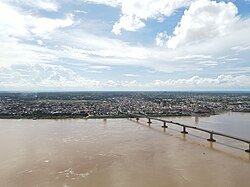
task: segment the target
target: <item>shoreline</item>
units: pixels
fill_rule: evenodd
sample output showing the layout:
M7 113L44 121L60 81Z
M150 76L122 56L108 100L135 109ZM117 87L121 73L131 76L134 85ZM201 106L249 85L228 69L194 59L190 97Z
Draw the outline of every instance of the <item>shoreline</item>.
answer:
M128 118L128 116L121 116L123 115L117 116L86 116L79 117L81 116L1 116L0 114L0 119L31 119L35 120L40 119L117 119ZM194 116L191 114L177 114L175 115L151 115L151 117L175 117L190 116Z
M22 116L4 115L0 115L0 119L30 119L34 120L49 119L117 119L130 118L127 116L122 115L116 116L110 116L106 115L100 116L78 116L80 115L75 116L71 115L53 116L48 115L40 116L31 116L33 115L27 116ZM158 118L165 117L185 117L190 116L190 117L194 116L203 117L208 117L216 115L218 115L229 112L240 113L250 113L250 111L219 111L221 112L213 113L201 113L183 114L174 114L156 115L151 115L149 114L150 117L160 117Z

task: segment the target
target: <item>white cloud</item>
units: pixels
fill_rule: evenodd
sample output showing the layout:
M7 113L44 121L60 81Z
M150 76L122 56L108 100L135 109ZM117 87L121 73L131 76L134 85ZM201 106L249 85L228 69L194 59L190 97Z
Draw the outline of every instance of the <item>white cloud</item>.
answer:
M0 49L0 66L4 66L17 63L40 63L45 61L52 60L56 59L55 54L52 54L52 50L43 47L32 44L27 44L27 41L37 43L41 46L41 38L48 38L50 34L61 28L67 27L73 24L73 19L72 15L68 15L65 19L53 19L42 17L37 17L22 11L15 7L0 2L0 40L1 44Z
M102 73L102 71L96 70L87 70L87 72L92 73Z
M67 34L67 40L70 41L70 45L64 41L65 36L65 32L58 32L51 37L56 40L61 47L62 53L57 54L62 57L75 59L80 60L84 60L101 64L112 65L119 65L134 64L140 60L146 59L149 51L142 47L132 46L125 42L115 39L104 37L99 37L85 32L81 30L75 30Z
M31 7L38 9L40 9L48 11L58 11L59 7L59 5L57 1L55 0L3 0L4 2L9 3L20 6L24 6Z
M138 86L138 82L137 84L136 80L128 81L119 81L109 80L106 82L101 83L101 87L105 89L105 88L108 89L123 89L127 90L125 89L130 90L131 88L133 89Z
M42 47L43 46L25 44L26 43L20 43L19 39L13 38L9 38L5 36L0 36L0 43L3 45L0 45L0 67L8 66L14 64L28 64L41 63L50 62L56 60L58 57L54 54L52 50Z
M145 25L138 17L125 15L120 18L119 22L116 22L113 26L112 32L118 35L119 34L121 33L121 29L124 29L128 31L136 31L141 28L145 26Z
M12 37L14 36L17 37L27 36L32 37L30 34L31 33L38 35L41 35L48 34L56 29L70 26L74 23L72 14L68 14L65 19L55 19L35 16L10 5L3 3L0 2L0 29L1 35Z
M120 6L122 0L82 0L83 2L95 4L101 4L109 6L114 7Z
M165 32L161 32L157 34L155 41L157 46L161 46L160 47L168 45L167 44L167 40L168 42L169 37L166 31Z
M31 90L29 89L36 90L58 90L56 89L65 90L72 90L70 89L85 90L99 89L104 90L122 88L128 88L126 89L133 88L137 84L135 80L129 81L124 81L110 80L102 82L90 79L85 78L70 69L66 68L62 66L45 64L40 65L23 65L15 67L16 66L10 66L6 68L0 68L0 90Z
M112 38L104 32L105 36L101 34L96 35L88 30L88 27L82 27L88 25L88 20L78 20L71 15L67 15L61 19L42 17L19 8L4 3L0 3L1 10L0 15L0 67L5 67L12 64L37 64L42 65L46 63L57 64L61 66L69 67L69 65L73 67L84 64L88 65L82 72L90 71L97 73L112 69L113 66L144 68L158 72L167 72L166 77L171 76L167 73L176 73L176 77L181 75L186 76L206 74L212 76L223 74L247 74L249 70L240 69L233 71L234 66L243 67L248 66L250 38L249 39L250 27L250 21L248 18L242 19L236 17L235 22L227 30L225 35L222 28L218 35L211 35L215 38L210 38L204 42L193 38L194 42L188 40L188 46L180 43L180 47L173 49L145 46L138 44L131 43ZM168 37L167 33L163 32L158 34L158 46L167 46L166 41ZM74 85L71 79L61 76L59 85ZM143 89L148 89L147 84L153 88L157 88L155 83L143 84L135 82L136 87ZM18 69L14 65L11 74L19 80L20 75ZM40 83L46 88L45 83L53 85L58 84L50 79ZM121 85L125 82L113 80L113 84L109 83L109 85ZM93 83L105 89L104 83L100 81ZM80 76L79 80L89 80L77 74L73 76ZM98 30L105 30L98 24ZM93 23L91 29L97 29ZM144 18L138 18L138 20L143 22ZM126 77L121 74L122 80ZM207 78L198 77L202 80ZM39 71L33 68L32 71ZM13 77L12 82L16 82ZM22 82L30 81L26 79ZM79 82L75 85L81 85ZM202 10L198 13L202 14ZM121 26L118 30L122 30ZM65 84L61 83L65 80ZM137 13L140 16L144 15ZM128 85L131 81L125 84ZM61 71L59 67L58 72Z
M72 12L76 13L80 13L87 14L88 12L87 11L79 10L75 10Z
M250 45L246 46L235 46L230 49L237 51L238 52L243 51L250 50Z
M78 87L84 89L89 89L93 87L97 88L100 84L99 81L87 79L77 74L71 70L63 67L62 66L45 64L40 65L23 65L15 67L16 66L12 66L5 68L0 68L0 86L2 90L7 89L52 89L60 88L61 89L66 89Z
M220 75L216 78L203 78L198 76L194 76L188 79L180 79L174 80L170 79L165 81L160 80L156 80L153 84L157 87L163 87L167 88L167 87L175 89L193 90L212 89L220 90L227 89L231 89L238 88L236 89L244 88L242 89L247 88L249 89L250 85L250 77L248 76L243 75L239 76L225 75Z
M133 74L123 74L123 76L128 77L139 77L139 75Z
M168 41L168 48L175 48L182 45L187 44L194 43L225 35L230 32L235 23L238 21L237 12L237 7L233 3L229 2L228 3L205 0L200 0L191 4L188 10L185 11L179 23L176 27L173 34L174 34Z
M36 35L40 36L40 37L45 35L45 36L49 34L55 30L59 28L69 27L70 26L74 23L72 14L68 14L65 19L53 19L42 17L40 17L26 16L26 24L29 29L29 31Z
M11 36L27 36L29 33L27 29L26 28L25 22L25 18L19 13L17 8L12 7L6 4L0 2L0 30L1 36L6 36L6 37L10 35Z
M21 0L21 3L25 3L29 6L33 6L35 8L41 9L49 11L57 11L59 7L59 4L54 0L34 0L36 1L32 0Z
M175 57L175 60L186 60L190 59L194 60L194 59L198 60L202 60L203 61L205 59L210 59L213 57L208 55L204 55L198 54L200 55L195 54L197 55L193 55L179 56Z
M170 1L162 0L128 0L126 1L121 1L121 8L122 14L119 21L114 24L113 28L113 32L116 34L120 34L121 30L123 29L129 31L135 31L145 26L145 25L144 21L150 18L155 19L162 21L163 17L172 15L176 10L182 7L186 7L190 5L191 2L196 0L174 0Z
M234 27L238 30L229 30L227 35L218 37L213 40L212 39L202 43L198 43L194 45L185 46L174 49L147 47L139 45L134 45L117 39L113 39L106 36L97 36L85 29L81 29L77 24L72 24L73 19L70 15L62 20L44 18L33 16L29 19L32 16L10 6L6 5L4 11L8 13L7 17L0 11L1 31L0 40L2 45L0 47L0 66L4 66L12 64L41 63L50 63L48 62L58 63L68 61L77 61L80 63L85 63L106 66L110 66L115 65L144 67L163 72L173 73L174 72L190 72L194 74L198 71L203 74L206 71L214 71L213 67L217 66L227 61L226 59L218 59L222 56L229 55L228 59L234 59L238 56L232 56L237 52L235 46L240 50L239 46L246 48L250 43L250 39L247 35L250 33L249 20L238 20ZM226 73L224 68L216 69L218 74ZM37 44L38 39L44 42L42 46ZM71 26L70 29L64 29L67 25ZM245 58L242 57L240 60L248 59L246 54ZM47 20L48 22L48 28L45 29ZM234 67L231 62L228 67ZM90 71L99 71L96 69L90 69ZM35 21L42 24L36 24ZM17 24L15 20L18 20ZM33 20L30 22L27 20ZM165 38L167 37L165 32ZM51 23L52 27L49 26Z
M158 80L147 82L140 83L135 80L130 81L122 80L124 81L116 80L100 81L86 78L72 70L58 65L52 65L46 64L40 65L20 65L11 66L4 68L0 68L0 90L72 90L216 90L239 89L249 89L250 85L250 76L242 75L238 76L226 75L220 75L214 78L210 78L195 76L185 79L176 79Z
M88 66L88 68L98 70L109 70L113 69L109 66L99 65L90 65L92 66Z
M200 62L196 63L198 64L201 64L207 66L217 66L219 63L217 61L211 60L205 60Z
M228 73L233 74L246 74L244 73L250 74L250 67L248 66L244 66L246 67L238 67L230 68L228 69Z
M39 45L43 45L43 41L41 40L37 40L37 44Z
M2 45L0 47L0 66L4 66L13 64L30 63L41 63L65 58L83 61L96 62L103 64L121 64L134 64L139 59L145 59L147 55L147 51L144 48L131 46L125 42L118 40L100 36L96 36L80 29L75 28L75 27L66 31L62 30L66 27L73 26L73 15L68 15L63 19L55 19L30 15L12 6L0 2L0 8L4 10L0 12L0 40Z

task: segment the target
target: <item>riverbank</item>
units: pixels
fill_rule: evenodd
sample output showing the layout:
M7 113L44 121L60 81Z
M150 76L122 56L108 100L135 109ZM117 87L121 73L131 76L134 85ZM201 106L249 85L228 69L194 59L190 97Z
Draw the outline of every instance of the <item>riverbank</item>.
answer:
M0 115L0 119L34 119L32 120L41 119L119 119L128 118L128 116L126 115L121 115L111 116L107 115L97 116L85 116L77 114L77 115L72 114L66 115L51 115L47 114L45 115L26 115L22 116L18 115ZM219 111L221 112L211 113L199 113L183 114L179 113L173 114L147 114L151 117L160 117L158 118L165 117L181 117L190 116L207 117L215 115L218 115L229 112L231 111ZM230 112L241 113L250 113L250 109L249 111L232 111Z
M21 116L9 115L0 115L0 119L35 119L33 120L40 119L101 119L105 118L110 119L128 118L128 116L126 115L110 116L106 115L100 116L85 116L75 115L77 116L71 115L42 115L44 116L38 115L40 116L34 115ZM183 116L192 116L192 114L172 114L170 115L149 115L152 117L166 117Z

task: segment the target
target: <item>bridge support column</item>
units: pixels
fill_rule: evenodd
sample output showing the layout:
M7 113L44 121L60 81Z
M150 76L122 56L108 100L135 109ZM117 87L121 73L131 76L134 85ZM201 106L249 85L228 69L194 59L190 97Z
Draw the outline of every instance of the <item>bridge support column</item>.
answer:
M186 130L186 126L183 126L183 131L180 132L183 134L188 134L188 132Z
M152 122L150 118L148 118L148 122L146 122L150 125Z
M167 126L165 121L164 120L162 128L164 128L164 129L169 127Z
M212 142L216 142L215 138L214 140L213 137L213 133L210 133L210 138L206 140Z
M249 149L248 149L244 151L250 153L250 143L249 145Z

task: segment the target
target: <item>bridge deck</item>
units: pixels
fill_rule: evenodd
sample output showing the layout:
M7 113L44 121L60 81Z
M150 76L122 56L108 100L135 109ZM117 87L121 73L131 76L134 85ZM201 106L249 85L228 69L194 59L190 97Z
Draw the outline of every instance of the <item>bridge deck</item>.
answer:
M210 138L206 140L213 142L217 141L213 138L213 134L214 135L220 136L232 139L246 143L249 145L249 148L244 151L250 153L250 140L249 140L242 138L230 135L224 133L218 132L211 130L194 126L183 124L176 122L171 121L162 119L161 118L151 117L145 114L128 114L128 117L137 118L139 121L139 118L146 118L150 121L147 122L150 124L152 123L151 120L159 121L164 123L164 124L163 128L167 128L166 123L171 124L172 124L183 127L183 129L182 133L187 134L186 128L193 129L195 130L204 132L210 134Z

